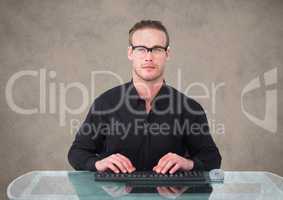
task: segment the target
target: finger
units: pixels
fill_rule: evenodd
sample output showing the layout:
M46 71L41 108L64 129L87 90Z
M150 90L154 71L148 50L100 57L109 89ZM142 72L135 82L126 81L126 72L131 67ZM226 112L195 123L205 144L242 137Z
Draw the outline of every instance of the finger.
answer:
M155 171L156 171L157 165L153 167L152 170Z
M165 161L166 160L167 160L168 157L170 157L171 153L168 153L166 154L160 158L160 159L157 165L161 165L159 164Z
M155 165L157 166L154 166L152 170L157 173L161 172L160 171L159 166Z
M114 159L118 161L121 165L123 169L122 168L123 173L125 173L129 171L130 173L130 170L129 170L127 165L126 162L117 155L114 155L113 158Z
M176 172L176 171L180 169L180 165L177 163L170 169L169 173L172 174Z
M130 160L125 156L121 154L117 153L119 154L116 154L123 162L126 167L130 173L132 171L136 168L132 165L132 164Z
M166 165L168 162L169 160L170 162L170 158L167 158L165 161L165 159L161 162L160 162L156 168L157 173L160 173Z
M158 166L163 168L164 166L168 161L169 160L170 160L174 159L176 154L170 152L168 153L162 157L159 161L157 165L158 165Z
M171 196L172 192L171 194L170 189L169 191L167 187L160 186L162 187L157 187L157 190L160 195L166 198L172 198Z
M163 194L164 192L163 186L159 186L155 189L157 189L158 193Z
M119 173L119 169L113 164L111 162L107 162L106 167L116 173Z
M172 190L174 194L178 194L179 195L185 192L188 188L187 186L183 187L185 186L181 187L170 186L170 188L169 186L170 190Z
M159 166L155 166L153 170L157 173L161 172L160 171Z
M171 193L179 194L180 192L180 191L177 187L169 186L169 189L173 192Z
M172 167L175 163L169 160L166 164L161 170L161 173L165 174L165 172L166 174L171 167L172 169Z
M113 156L113 157L110 158L110 161L118 167L121 172L125 173L128 171L126 169L118 159Z
M136 170L136 169L132 164L130 161L125 160L125 159L120 157L120 155L119 157L118 155L119 159L121 159L121 161L127 170L128 173L130 173Z
M168 194L172 193L170 189L169 191L169 188L165 186L161 186L160 189L160 191L164 194Z
M119 153L115 154L118 156L126 162L129 167L133 167L132 163L131 163L130 159L123 155Z

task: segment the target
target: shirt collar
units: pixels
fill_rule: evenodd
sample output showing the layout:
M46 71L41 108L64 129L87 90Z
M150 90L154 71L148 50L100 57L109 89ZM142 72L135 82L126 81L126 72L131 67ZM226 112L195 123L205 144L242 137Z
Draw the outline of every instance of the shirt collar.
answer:
M169 88L164 80L162 85L158 92L154 98L152 102L152 106L157 106L159 110L159 108L163 108L168 106L170 98L170 93ZM126 92L126 96L131 99L129 99L130 104L135 107L139 105L139 103L144 102L144 99L141 98L138 93L133 83L133 82L132 78L131 81L127 83Z

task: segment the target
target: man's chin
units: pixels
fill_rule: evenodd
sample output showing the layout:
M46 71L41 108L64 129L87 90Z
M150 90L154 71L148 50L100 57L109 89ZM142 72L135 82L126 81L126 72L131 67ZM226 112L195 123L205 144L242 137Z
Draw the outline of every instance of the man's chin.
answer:
M140 77L145 81L152 82L158 80L160 76L148 77L149 76L145 77Z
M136 71L136 75L141 79L145 81L149 81L150 82L158 80L162 75L162 73L137 73Z

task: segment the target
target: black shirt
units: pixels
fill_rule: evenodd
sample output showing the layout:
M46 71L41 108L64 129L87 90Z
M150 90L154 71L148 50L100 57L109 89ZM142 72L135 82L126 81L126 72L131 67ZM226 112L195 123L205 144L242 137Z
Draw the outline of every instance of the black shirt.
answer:
M145 101L140 98L132 81L122 85L118 86L107 91L95 99L85 120L81 126L69 151L68 158L71 165L77 170L87 170L96 171L95 162L108 156L115 153L120 153L129 158L137 170L151 170L158 162L161 157L170 152L186 157L194 161L194 170L208 170L216 168L220 168L221 160L220 154L210 134L206 115L200 104L169 86L164 83L152 102L150 112L146 113Z

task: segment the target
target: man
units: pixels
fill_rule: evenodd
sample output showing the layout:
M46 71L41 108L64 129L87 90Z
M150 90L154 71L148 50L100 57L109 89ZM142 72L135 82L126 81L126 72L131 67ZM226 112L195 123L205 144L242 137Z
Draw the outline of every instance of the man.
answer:
M132 63L132 80L126 84L118 86L107 91L101 95L95 100L70 149L68 156L70 164L77 170L105 171L110 170L116 173L130 173L136 170L152 170L158 173L174 173L178 170L209 170L220 167L221 161L221 156L210 134L206 116L201 106L196 102L165 83L164 76L165 63L169 58L170 53L168 32L161 22L147 20L136 23L129 31L129 39L128 58Z

